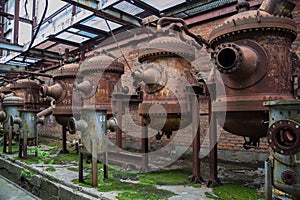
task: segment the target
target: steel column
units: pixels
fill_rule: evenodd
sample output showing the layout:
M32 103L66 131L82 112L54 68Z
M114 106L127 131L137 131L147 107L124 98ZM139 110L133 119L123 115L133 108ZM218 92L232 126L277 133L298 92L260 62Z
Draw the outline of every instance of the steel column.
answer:
M200 150L200 124L199 109L198 96L192 93L191 98L192 120L192 126L193 146L193 158L192 169L193 173L191 178L190 176L190 179L192 182L199 183L203 182L205 180L201 177L200 168L200 156L199 158Z
M216 87L215 83L210 83L207 87L208 95L207 93L208 101L208 108L209 116L208 114L209 128L209 151L210 149L209 156L209 162L210 176L208 181L207 182L207 187L211 186L214 187L218 186L222 184L217 175L217 165L218 167L217 158L217 117L215 112L213 112L212 105L212 101L216 100L216 95L215 90L216 92Z
M15 0L15 6L14 21L14 39L13 37L14 44L18 44L19 30L19 18L20 4L20 0Z

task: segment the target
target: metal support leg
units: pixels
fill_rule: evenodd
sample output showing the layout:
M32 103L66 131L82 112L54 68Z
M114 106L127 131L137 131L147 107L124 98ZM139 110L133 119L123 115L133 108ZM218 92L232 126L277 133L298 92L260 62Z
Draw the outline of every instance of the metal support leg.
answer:
M3 153L7 153L7 134L4 133L3 138Z
M142 167L141 172L145 172L149 171L149 159L148 154L149 150L148 135L148 128L143 122L143 118L142 121L142 140L141 138L142 146Z
M116 104L117 110L117 114L116 119L117 117L118 127L116 133L116 146L120 148L122 148L122 128L121 130L122 124L122 102L123 101L119 100L116 102L117 106Z
M108 169L107 156L107 152L104 153L103 166L103 170L104 180L107 180L108 178Z
M208 181L207 182L207 187L216 187L222 184L217 175L217 165L218 167L217 158L217 122L216 113L212 112L212 107L211 100L212 99L208 98L209 116L209 126L210 124L209 131L209 150L210 148L209 158L210 176Z
M19 141L19 153L18 157L21 158L22 158L23 146L23 139L21 139L21 135L20 134Z
M193 146L193 163L192 168L193 166L192 172L193 174L189 178L190 181L196 183L200 183L204 181L205 180L201 177L200 168L200 156L199 158L200 150L200 125L199 110L199 106L198 99L196 95L191 95L191 99L192 119L192 126Z
M269 159L265 161L265 199L268 200L272 200L272 161L270 157Z
M62 134L63 132L62 139L62 149L60 153L69 153L69 151L67 149L67 143L66 145L67 141L67 132L66 134L67 130L65 126L63 126L62 129Z
M97 187L98 185L98 177L97 160L97 142L94 138L92 141L92 187Z
M8 154L12 154L12 145L13 133L12 126L9 126L8 141Z
M25 159L26 161L27 157L27 149L28 137L28 133L24 131L23 146L23 159Z
M79 149L80 147L79 152L79 182L82 182L80 183L84 182L83 175L83 155L81 151L82 151L80 146Z

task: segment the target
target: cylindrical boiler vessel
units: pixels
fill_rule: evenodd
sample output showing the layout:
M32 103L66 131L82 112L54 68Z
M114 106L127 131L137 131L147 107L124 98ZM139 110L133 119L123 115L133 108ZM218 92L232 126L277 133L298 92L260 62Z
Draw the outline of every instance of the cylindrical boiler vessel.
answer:
M73 102L72 96L73 94L73 84L76 79L80 79L80 75L78 74L79 64L73 63L69 64L65 64L53 73L53 78L54 84L51 86L45 85L47 84L41 86L40 91L42 97L49 96L55 98L55 107L52 112L55 117L56 121L64 127L67 127L68 122L69 118L78 115L81 105L82 105L78 98L78 102Z
M19 117L21 115L20 114L19 110L23 108L24 104L24 100L20 97L14 96L8 96L10 97L6 97L3 99L2 106L3 110L1 112L0 110L1 119L0 119L3 124L3 138L4 136L3 143L3 152L7 153L6 152L7 138L8 140L8 153L11 154L12 152L12 144L13 136L17 133L19 132L19 126L17 125L13 125L12 127L10 120L11 120L11 116L15 117Z
M45 84L41 86L40 91L42 97L50 96L55 99L55 105L47 109L48 111L43 114L48 115L52 113L55 118L56 122L62 125L62 153L68 153L66 141L68 122L71 117L79 118L80 109L82 105L82 101L78 98L73 99L73 84L76 79L80 79L80 75L78 72L79 68L79 64L75 63L70 63L64 65L57 70L53 74L53 79L54 83L51 87Z
M74 86L73 87L75 91L80 91L81 95L74 93L75 97L73 98L81 98L83 95L84 101L81 111L81 120L75 120L75 118L70 118L68 127L70 132L81 131L81 137L79 165L82 166L83 155L92 155L92 186L98 186L98 177L97 162L100 157L105 151L106 140L105 135L108 129L112 131L116 131L117 124L114 118L107 120L109 114L111 114L111 98L115 87L121 87L121 82L119 81L124 71L124 66L112 57L104 54L100 55L97 55L83 62L80 67L80 73L83 77L83 81L74 82ZM83 168L80 166L79 175L79 181L83 182ZM105 174L105 178L107 178Z
M141 89L143 93L142 102L139 106L139 114L143 117L145 125L147 125L156 130L161 131L169 137L172 132L186 127L191 123L192 119L191 111L189 110L191 102L187 94L187 86L193 86L198 85L197 80L193 77L191 63L195 56L195 48L186 43L179 38L180 33L172 32L170 32L150 41L149 44L139 50L139 56L138 58L141 63L141 68L131 73L136 82L142 82Z
M293 99L291 79L292 72L291 45L297 35L297 27L295 22L290 18L282 16L276 16L261 10L248 10L249 4L244 2L238 6L240 12L229 18L222 24L211 32L209 39L211 46L214 51L212 58L220 74L217 78L216 84L220 85L224 84L226 94L217 96L216 101L213 105L214 110L220 116L224 116L226 108L226 115L223 127L228 132L238 135L256 139L266 136L267 130L268 112L268 108L263 107L263 102L267 100L276 100Z

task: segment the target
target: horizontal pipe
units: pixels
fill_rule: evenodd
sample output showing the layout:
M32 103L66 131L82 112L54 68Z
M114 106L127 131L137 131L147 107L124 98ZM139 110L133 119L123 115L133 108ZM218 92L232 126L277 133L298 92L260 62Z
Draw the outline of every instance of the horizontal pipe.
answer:
M37 113L36 117L39 118L43 117L47 117L52 114L54 107L50 106L52 107L48 107L47 109L40 111L42 112Z
M231 43L226 43L228 44L224 44L220 47L217 47L216 53L214 57L215 59L215 63L218 69L221 73L228 74L229 77L236 80L243 79L247 77L253 73L256 69L258 64L258 55L257 55L255 50L254 50L249 47L243 46L239 46L235 44Z
M80 83L74 82L73 85L73 90L75 91L79 91L85 94L86 95L88 95L91 91L93 87L96 87L94 86L93 86L91 82L86 80L87 81L84 81Z
M83 119L77 120L73 117L69 119L68 124L68 129L70 134L74 134L77 132L75 131L79 131L83 133L88 127L88 123L84 120Z
M63 88L61 84L59 83L55 83L54 85L50 86L49 86L45 84L41 86L40 90L40 94L42 97L46 97L48 96L52 97L57 100L58 99L60 98L63 92Z

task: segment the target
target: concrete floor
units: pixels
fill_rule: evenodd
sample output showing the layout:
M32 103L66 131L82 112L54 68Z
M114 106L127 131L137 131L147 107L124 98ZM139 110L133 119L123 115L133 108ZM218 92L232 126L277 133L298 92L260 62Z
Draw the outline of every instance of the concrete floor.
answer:
M17 186L5 178L1 176L0 177L0 200L36 200L40 198L35 197L31 194L27 192L23 189Z

